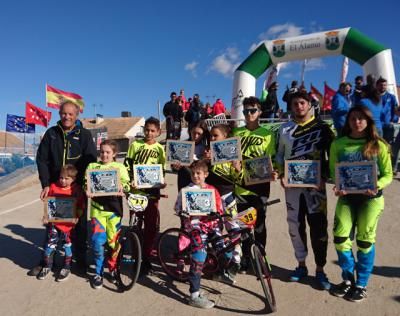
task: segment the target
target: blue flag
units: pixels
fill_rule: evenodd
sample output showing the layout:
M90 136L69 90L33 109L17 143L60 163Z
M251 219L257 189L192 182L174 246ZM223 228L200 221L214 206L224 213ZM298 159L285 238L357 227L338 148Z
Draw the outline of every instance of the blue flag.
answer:
M6 129L6 131L10 132L23 133L35 133L35 125L33 124L26 124L25 121L25 117L7 114Z

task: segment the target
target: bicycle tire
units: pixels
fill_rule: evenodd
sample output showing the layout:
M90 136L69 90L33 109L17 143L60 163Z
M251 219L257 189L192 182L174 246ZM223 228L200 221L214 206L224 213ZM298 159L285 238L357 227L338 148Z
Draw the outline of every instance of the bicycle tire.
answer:
M160 235L157 248L158 250L158 258L161 266L164 272L173 279L182 282L186 282L189 277L190 261L191 263L190 254L191 254L190 239L189 235L184 231L178 228L169 228Z
M139 237L135 232L129 231L120 239L121 247L120 251L118 255L117 264L117 269L116 274L117 284L120 289L124 291L130 290L135 284L138 278L140 270L142 257L142 251Z
M253 244L251 248L251 252L254 271L255 271L257 278L261 283L265 298L265 302L267 313L271 313L276 312L277 308L276 305L276 301L272 286L271 279L271 273L269 265L266 261L267 260L260 249L258 245Z

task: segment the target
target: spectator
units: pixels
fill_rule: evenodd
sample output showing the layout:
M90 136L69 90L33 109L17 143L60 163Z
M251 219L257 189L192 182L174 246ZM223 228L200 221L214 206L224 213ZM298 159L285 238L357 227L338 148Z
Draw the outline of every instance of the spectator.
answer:
M290 96L299 91L299 88L297 87L298 83L296 80L293 80L291 84L291 88L286 87L286 90L282 98L283 101L287 103L287 108L289 111L290 105Z
M185 103L187 102L186 98L184 94L184 89L181 89L180 92L179 98L183 100L184 104Z
M381 77L376 81L376 87L381 96L381 98L383 109L383 137L389 144L393 145L394 135L394 127L393 123L397 123L399 119L396 114L396 110L398 106L397 100L396 100L395 96L387 91L387 80Z
M310 98L310 102L313 110L313 115L314 113L315 118L319 118L320 112L320 103L318 97L317 97L311 92L308 93L308 94Z
M225 106L220 98L218 98L214 104L213 107L213 115L218 115L226 112L226 110Z
M204 115L203 119L211 118L213 113L213 108L212 108L210 103L207 102L204 109Z
M268 90L268 94L266 99L262 106L262 111L261 118L275 118L275 114L279 112L279 105L277 97L277 91L278 87L279 87L277 82L273 82L269 87Z
M182 107L178 104L176 92L173 92L170 94L171 100L165 104L163 109L163 113L166 118L167 139L179 139L181 131L181 120L183 116L183 112Z
M356 76L355 81L355 85L353 93L351 96L351 105L353 105L358 104L361 99L362 99L363 89L363 77L361 76Z
M339 85L339 90L332 99L332 108L331 113L334 125L335 128L339 137L342 135L342 130L346 120L346 116L350 108L350 100L349 96L351 91L351 84L347 82L344 82Z
M380 137L382 137L383 133L383 120L384 118L383 107L380 94L378 90L375 88L370 88L365 91L367 92L366 97L361 99L359 104L364 106L367 107L372 114L374 120L375 126Z
M201 108L203 107L198 94L195 94L188 110L185 116L185 119L188 123L188 129L189 135L191 130L201 119L203 109Z

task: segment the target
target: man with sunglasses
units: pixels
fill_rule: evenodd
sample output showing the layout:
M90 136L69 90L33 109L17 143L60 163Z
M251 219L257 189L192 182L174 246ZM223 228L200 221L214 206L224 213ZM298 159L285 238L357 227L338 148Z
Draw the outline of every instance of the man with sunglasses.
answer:
M254 97L248 97L243 100L243 113L245 117L246 125L233 130L233 135L241 138L242 160L266 156L270 156L272 161L275 151L275 135L259 125L259 119L262 113L261 104L258 98ZM242 170L240 178L236 184L235 189L235 193L239 202L239 206L244 204L246 207L253 206L257 211L257 218L255 228L255 239L261 243L265 248L267 235L265 222L266 218L266 210L265 203L269 197L270 189L270 183L265 183L246 185L244 182L244 170ZM243 254L240 272L245 274L249 266L249 256L250 252L249 245L243 242Z

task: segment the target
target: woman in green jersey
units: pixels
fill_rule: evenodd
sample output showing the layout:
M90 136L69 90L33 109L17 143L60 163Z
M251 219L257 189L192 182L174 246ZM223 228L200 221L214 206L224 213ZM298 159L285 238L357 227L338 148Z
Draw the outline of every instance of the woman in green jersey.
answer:
M335 178L335 164L341 162L375 161L377 166L377 190L367 190L362 194L349 194L345 191L334 188L335 195L339 197L336 205L334 224L334 241L338 256L339 265L342 270L343 282L331 290L331 294L356 302L361 301L366 298L366 287L374 265L376 232L378 220L384 208L384 201L382 190L392 182L392 172L390 150L386 142L378 135L371 112L365 106L354 106L348 113L343 131L343 137L339 138L332 143L330 151L330 169L331 177ZM356 241L358 249L356 259L353 255L351 234L354 226L356 230ZM356 269L356 277L353 275Z

